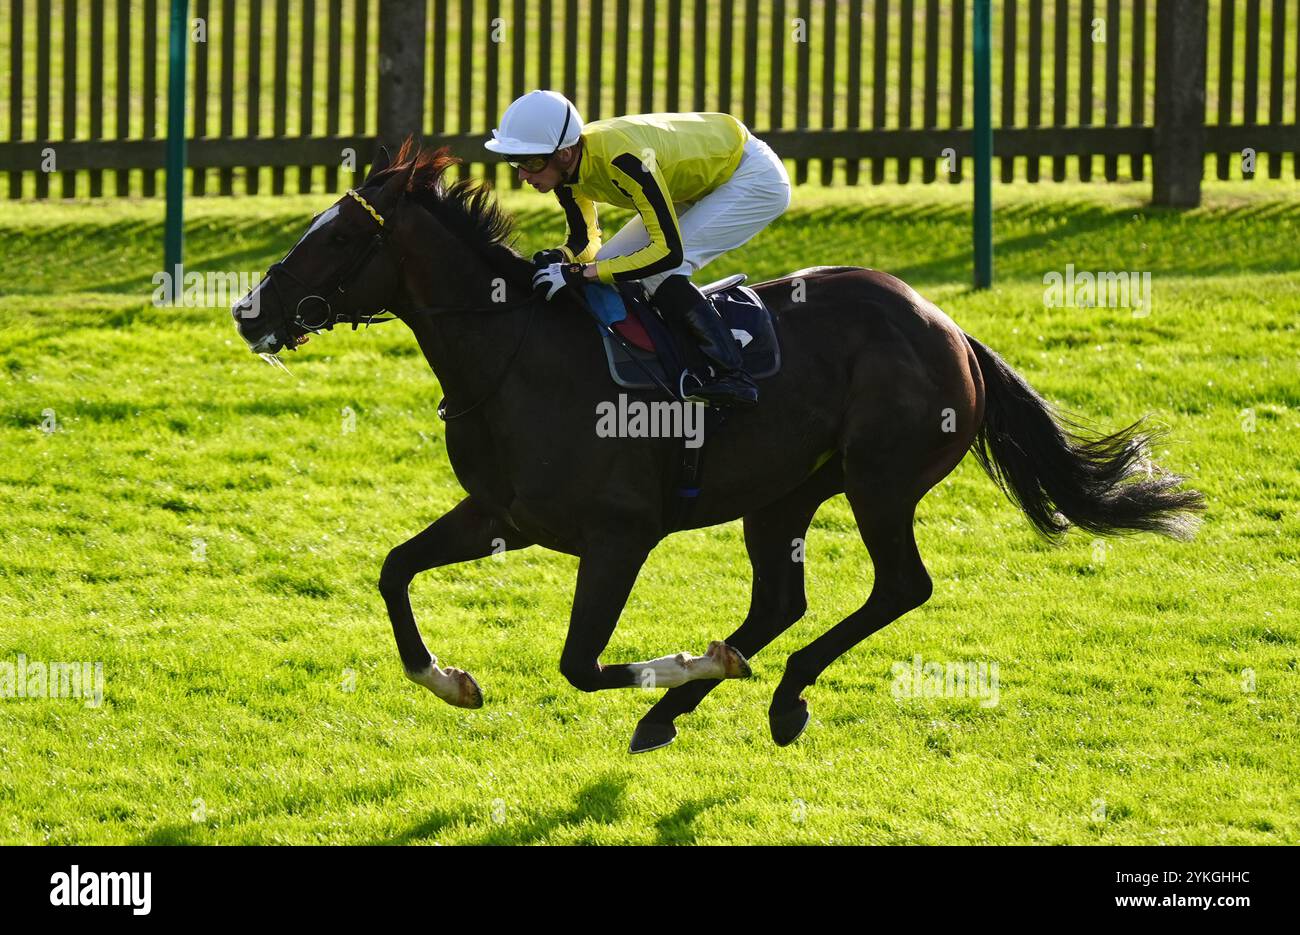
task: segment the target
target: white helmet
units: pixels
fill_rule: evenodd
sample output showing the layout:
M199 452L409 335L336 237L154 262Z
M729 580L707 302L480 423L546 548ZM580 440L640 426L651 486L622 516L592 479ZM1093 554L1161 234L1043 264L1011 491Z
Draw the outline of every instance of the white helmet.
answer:
M534 155L549 154L576 143L583 127L583 122L575 106L560 93L549 90L534 90L512 102L502 117L500 127L493 130L493 138L483 145L490 151L504 155Z

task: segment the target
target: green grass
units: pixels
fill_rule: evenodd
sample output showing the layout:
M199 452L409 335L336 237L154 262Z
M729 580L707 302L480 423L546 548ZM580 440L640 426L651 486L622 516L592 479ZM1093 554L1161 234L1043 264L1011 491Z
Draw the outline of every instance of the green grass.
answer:
M1156 454L1208 495L1206 526L1192 544L1129 537L1099 548L1082 533L1047 548L969 458L921 504L917 534L936 586L933 600L848 653L809 693L814 722L794 747L778 750L767 737L766 708L786 657L862 603L871 568L842 498L820 511L808 538L809 615L756 660L753 680L721 686L681 727L676 745L636 759L623 752L633 726L655 697L638 691L580 694L557 673L576 561L536 549L422 575L412 593L425 638L444 663L468 668L485 688L486 708L454 710L403 679L375 582L384 552L459 500L433 409L439 392L410 335L398 325L320 337L295 356L288 379L246 353L224 309L154 309L147 300L162 241L160 203L10 204L0 229L0 661L102 661L107 693L98 710L73 699L0 699L0 841L7 843L701 842L1294 843L1299 839L1297 564L1300 560L1300 282L1294 257L1300 218L1294 185L1209 183L1204 208L1182 214L1146 208L1146 186L998 187L996 288L969 292L969 186L799 190L789 215L705 272L769 277L809 263L858 263L900 273L1006 358L1051 399L1111 426L1147 412L1172 432ZM605 661L702 649L731 630L747 608L749 575L738 523L670 537L647 563ZM187 240L190 269L264 270L328 198L193 201ZM1153 312L1043 307L1043 273L1065 267L1152 272ZM922 659L998 663L1001 704L987 709L973 699L894 699L892 665ZM528 250L560 236L559 213L533 194L509 194ZM356 412L356 432L342 432L345 406Z

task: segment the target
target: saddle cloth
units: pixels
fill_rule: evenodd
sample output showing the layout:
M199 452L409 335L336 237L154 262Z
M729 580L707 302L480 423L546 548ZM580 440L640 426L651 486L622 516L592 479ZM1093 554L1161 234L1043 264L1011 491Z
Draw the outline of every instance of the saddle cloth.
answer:
M679 393L684 375L690 371L707 372L707 364L690 334L684 328L666 323L658 314L638 281L611 286L600 283L586 284L586 299L600 322L611 327L631 349L631 355L599 325L611 377L618 386L630 389L650 389L656 385L647 375L647 370ZM746 274L737 274L701 287L701 291L711 300L741 348L745 368L755 380L771 376L781 369L780 350L770 312L752 288L744 285Z

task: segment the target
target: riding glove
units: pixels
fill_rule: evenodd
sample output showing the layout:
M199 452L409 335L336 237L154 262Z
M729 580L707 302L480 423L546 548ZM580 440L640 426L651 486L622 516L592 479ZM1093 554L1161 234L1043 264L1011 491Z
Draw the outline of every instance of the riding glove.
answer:
M583 265L578 263L563 263L555 262L538 271L533 278L533 288L538 291L545 291L545 297L549 302L560 289L567 286L574 287L580 296L584 285Z

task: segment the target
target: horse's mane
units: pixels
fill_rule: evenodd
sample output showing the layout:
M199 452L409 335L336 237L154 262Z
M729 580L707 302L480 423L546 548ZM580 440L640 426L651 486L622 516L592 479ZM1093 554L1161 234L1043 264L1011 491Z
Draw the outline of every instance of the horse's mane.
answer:
M424 150L418 142L408 137L401 147L388 172L412 170L407 188L407 198L431 213L441 223L473 249L490 257L497 256L502 249L515 256L510 240L514 232L513 222L494 197L490 185L480 180L465 178L448 183L443 177L449 168L463 164L462 160L452 155L446 146L433 150Z

